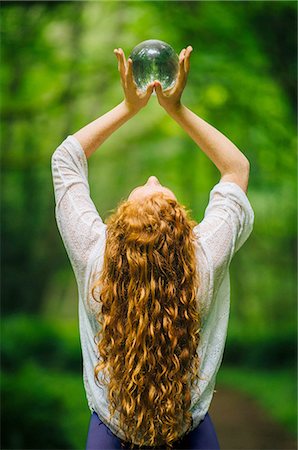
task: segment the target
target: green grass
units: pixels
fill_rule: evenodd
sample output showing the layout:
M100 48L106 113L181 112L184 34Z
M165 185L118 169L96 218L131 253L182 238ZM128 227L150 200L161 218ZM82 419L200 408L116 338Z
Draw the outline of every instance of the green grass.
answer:
M257 403L267 411L269 415L283 425L295 438L297 434L297 376L295 368L289 368L269 370L227 366L223 365L220 369L217 378L217 383L224 385L247 394L256 400Z

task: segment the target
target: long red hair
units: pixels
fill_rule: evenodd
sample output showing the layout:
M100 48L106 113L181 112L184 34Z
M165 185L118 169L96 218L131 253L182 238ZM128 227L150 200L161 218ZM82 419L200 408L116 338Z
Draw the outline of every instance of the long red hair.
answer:
M191 425L192 419L189 409L191 404L190 388L193 382L198 378L199 360L197 349L199 343L201 319L198 306L197 293L199 285L193 228L196 224L185 207L163 193L157 192L142 200L122 201L106 221L107 226L106 245L102 271L90 288L92 297L102 305L96 317L100 327L95 339L100 360L94 369L95 382L107 384L108 390L110 416L119 411L119 422L128 442L149 446L166 445L169 449ZM104 372L104 381L99 380L99 372ZM99 297L95 295L96 288L100 289Z

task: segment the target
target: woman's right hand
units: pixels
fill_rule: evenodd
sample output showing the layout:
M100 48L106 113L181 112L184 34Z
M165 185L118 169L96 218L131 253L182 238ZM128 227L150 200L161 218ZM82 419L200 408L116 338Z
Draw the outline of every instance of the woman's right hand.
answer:
M162 86L158 80L155 80L154 85L158 101L161 106L168 112L175 111L179 109L181 105L181 98L184 87L185 87L190 67L190 55L193 49L190 45L186 49L182 49L179 56L179 69L177 79L175 85L171 88L164 91L162 90Z

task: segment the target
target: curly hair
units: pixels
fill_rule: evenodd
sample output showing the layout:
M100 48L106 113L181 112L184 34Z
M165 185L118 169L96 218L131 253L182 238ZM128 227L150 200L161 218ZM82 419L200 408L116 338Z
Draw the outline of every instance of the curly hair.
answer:
M100 327L94 339L100 356L94 370L95 383L108 385L109 408L111 417L118 411L120 415L119 423L132 449L134 444L154 447L164 445L168 448L191 428L192 416L190 412L192 383L198 378L199 360L197 349L200 337L201 315L198 307L197 294L199 279L196 263L194 228L196 223L189 215L185 207L162 192L157 192L142 200L123 200L106 220L107 227L106 244L102 272L91 287L91 296L101 304L101 310L95 315ZM104 382L99 380L99 373L105 370ZM100 287L99 300L95 293L95 289ZM105 377L108 371L110 380Z

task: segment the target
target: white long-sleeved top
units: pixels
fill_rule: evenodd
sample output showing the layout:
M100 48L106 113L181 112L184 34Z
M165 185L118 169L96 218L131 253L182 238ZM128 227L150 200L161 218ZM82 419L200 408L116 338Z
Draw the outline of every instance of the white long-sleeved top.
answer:
M100 327L95 316L100 305L90 298L89 289L95 275L101 271L105 249L106 225L101 218L90 196L87 158L78 140L70 134L52 154L51 163L55 200L55 214L58 228L75 275L78 289L79 327L83 361L83 378L89 409L97 413L101 421L105 423L115 435L124 440L125 436L119 426L119 417L117 412L110 422L106 387L98 386L94 380L94 368L98 361L98 355L94 337ZM230 303L229 265L233 256L248 238L253 228L254 214L247 196L237 184L230 182L218 182L210 192L209 201L203 220L193 229L197 238L196 245L197 264L200 280L200 286L198 292L198 302L204 313L200 342L197 350L200 360L200 379L192 389L191 411L193 420L192 429L196 428L208 411L213 396L217 373L221 364L227 333Z

